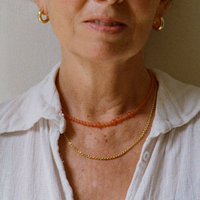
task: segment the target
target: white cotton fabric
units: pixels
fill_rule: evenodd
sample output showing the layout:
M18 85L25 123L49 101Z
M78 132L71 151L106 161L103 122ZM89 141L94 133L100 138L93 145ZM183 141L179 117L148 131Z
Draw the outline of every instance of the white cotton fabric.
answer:
M25 93L14 98L4 103L0 104L0 200L73 200L73 192L67 180L62 161L59 155L58 148L58 141L59 135L65 131L66 123L62 112L58 93L55 86L55 80L59 67L59 63L46 78L42 82L35 86ZM153 123L150 134L144 143L140 158L131 183L127 192L126 200L196 200L200 199L200 95L200 89L194 86L184 84L173 79L163 72L156 70L152 70L159 84L155 117Z

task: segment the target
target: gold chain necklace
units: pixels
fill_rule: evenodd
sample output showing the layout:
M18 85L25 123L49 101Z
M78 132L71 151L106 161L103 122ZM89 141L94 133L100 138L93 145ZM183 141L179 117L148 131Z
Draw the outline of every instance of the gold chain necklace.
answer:
M147 131L149 127L150 123L152 119L153 113L155 108L156 96L157 92L156 91L156 86L155 88L154 96L153 98L153 102L151 108L151 109L147 122L143 131L137 139L137 140L134 141L134 143L122 152L118 154L112 156L106 157L104 157L92 156L82 152L76 147L74 145L69 139L66 134L65 132L64 135L64 136L71 148L75 150L78 154L87 158L97 160L110 160L118 158L122 156L132 149L143 137Z

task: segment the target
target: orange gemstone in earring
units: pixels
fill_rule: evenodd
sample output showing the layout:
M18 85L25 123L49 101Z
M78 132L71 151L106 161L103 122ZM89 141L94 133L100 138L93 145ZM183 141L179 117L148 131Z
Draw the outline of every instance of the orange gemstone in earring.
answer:
M158 22L154 21L153 24L153 28L157 30L159 29L160 25Z

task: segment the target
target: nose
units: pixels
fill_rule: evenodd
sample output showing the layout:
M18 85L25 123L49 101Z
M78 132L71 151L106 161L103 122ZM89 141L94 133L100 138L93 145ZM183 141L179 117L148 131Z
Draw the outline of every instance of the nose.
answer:
M110 5L115 4L119 4L123 2L125 0L95 0L93 1L100 2L104 2L102 1L109 3L107 4L112 4Z

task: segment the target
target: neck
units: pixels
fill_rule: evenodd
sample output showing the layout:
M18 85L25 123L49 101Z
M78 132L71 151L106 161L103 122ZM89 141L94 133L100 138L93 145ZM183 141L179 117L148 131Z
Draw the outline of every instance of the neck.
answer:
M63 109L72 116L88 121L105 121L126 113L138 106L143 100L147 94L150 87L150 78L144 64L142 53L138 56L125 61L96 62L91 62L75 59L67 59L67 62L63 59L61 63L60 70L57 81L57 86L60 96Z

